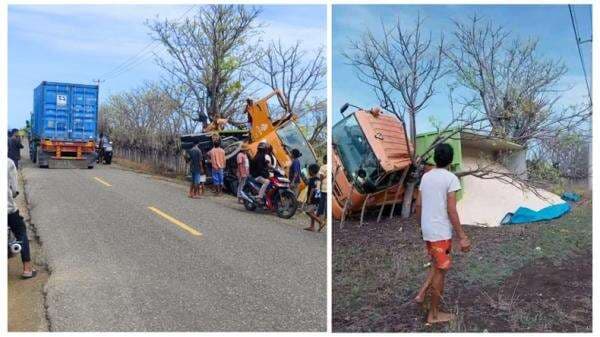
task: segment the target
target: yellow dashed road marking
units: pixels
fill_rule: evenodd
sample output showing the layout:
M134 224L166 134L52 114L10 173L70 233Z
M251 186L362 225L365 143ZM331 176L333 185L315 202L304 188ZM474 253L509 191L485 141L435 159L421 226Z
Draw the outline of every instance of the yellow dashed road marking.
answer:
M191 234L195 236L202 236L202 233L182 222L165 213L158 209L150 206L148 209L164 218L174 224L187 231Z
M111 187L112 185L102 179L98 177L95 177L93 178L102 184L108 187Z

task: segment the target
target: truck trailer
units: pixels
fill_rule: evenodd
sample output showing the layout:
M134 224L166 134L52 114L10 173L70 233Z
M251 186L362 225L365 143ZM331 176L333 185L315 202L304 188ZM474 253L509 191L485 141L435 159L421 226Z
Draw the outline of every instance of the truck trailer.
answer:
M95 142L97 135L98 113L98 85L90 85L52 82L44 81L34 89L33 110L31 116L31 130L29 135L30 153L30 158L41 167L64 167L93 168L96 161Z

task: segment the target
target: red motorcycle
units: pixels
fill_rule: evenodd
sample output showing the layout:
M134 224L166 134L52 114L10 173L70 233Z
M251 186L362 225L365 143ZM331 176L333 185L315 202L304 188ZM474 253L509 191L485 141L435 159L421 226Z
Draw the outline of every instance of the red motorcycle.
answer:
M297 200L295 194L291 189L289 179L285 178L283 174L280 170L275 170L273 176L269 178L270 182L268 187L265 193L264 202L261 207L267 210L275 211L278 217L287 219L292 217L295 213L298 207ZM245 208L250 211L254 211L259 207L258 194L262 184L258 182L252 177L248 177L242 191L241 196L244 202Z

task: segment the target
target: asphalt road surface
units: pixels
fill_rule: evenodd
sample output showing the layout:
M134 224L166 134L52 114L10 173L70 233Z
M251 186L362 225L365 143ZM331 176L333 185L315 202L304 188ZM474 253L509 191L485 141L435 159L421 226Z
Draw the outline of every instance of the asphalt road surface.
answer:
M248 212L231 197L207 197L197 200L187 198L187 188L180 184L125 170L100 165L93 169L40 169L24 158L23 176L31 211L31 221L36 227L46 254L51 272L46 289L47 315L51 331L326 331L326 234L302 231L306 218L298 215L289 220L280 219L273 215Z

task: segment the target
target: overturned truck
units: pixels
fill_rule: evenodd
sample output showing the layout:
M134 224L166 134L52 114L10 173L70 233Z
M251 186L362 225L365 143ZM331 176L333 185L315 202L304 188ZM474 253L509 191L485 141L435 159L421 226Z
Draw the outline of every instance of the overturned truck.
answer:
M404 190L404 182L412 166L411 155L412 149L406 133L404 121L398 115L376 108L368 110L357 107L356 111L348 115L344 114L350 105L346 104L342 107L341 112L344 118L334 125L332 134L333 144L332 166L333 176L333 194L332 211L334 219L341 220L347 215L360 212L364 214L366 209L398 203L402 198Z
M273 153L278 164L287 173L292 162L291 153L292 149L298 149L302 155L299 159L303 170L307 169L309 165L317 162L314 150L303 134L296 123L297 117L290 109L285 98L280 91L276 90L260 100L246 99L245 112L248 118L248 128L243 130L223 130L224 124L215 122L213 130L191 135L185 135L180 138L182 149L186 150L192 147L196 141L204 155L212 148L213 139L219 138L226 155L226 168L224 172L224 185L230 192L235 193L238 183L236 173L237 167L236 156L242 148L243 143L248 146L250 157L254 157L257 151L257 147L260 142L265 141L273 147ZM275 120L271 119L268 103L274 96L285 112L284 116ZM207 184L211 183L211 169L210 158L205 157L205 167L208 171L207 176ZM300 190L304 189L304 183L301 183Z

